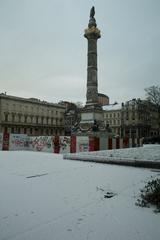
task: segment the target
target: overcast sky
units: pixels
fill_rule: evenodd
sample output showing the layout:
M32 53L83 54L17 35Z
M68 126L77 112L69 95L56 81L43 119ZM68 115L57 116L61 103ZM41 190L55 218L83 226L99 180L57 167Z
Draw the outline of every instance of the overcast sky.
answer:
M14 95L22 97L34 97L53 102L57 102L61 100L68 100L74 102L80 101L86 103L87 59L87 41L83 36L84 30L88 25L90 10L93 5L95 6L97 26L101 31L102 36L98 41L98 91L109 96L111 104L113 101L121 102L135 98L144 98L145 95L144 88L154 85L160 84L160 0L62 0L0 0L0 92L6 92L10 95Z

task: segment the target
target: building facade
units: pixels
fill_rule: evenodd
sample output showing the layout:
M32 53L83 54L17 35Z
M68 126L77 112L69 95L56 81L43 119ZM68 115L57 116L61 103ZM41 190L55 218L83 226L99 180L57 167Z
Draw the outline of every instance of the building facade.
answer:
M0 132L4 132L22 134L27 134L32 136L47 135L64 135L64 119L65 107L60 104L56 104L50 103L33 98L23 98L7 95L1 92L0 97Z
M121 104L113 104L104 106L103 105L104 117L105 126L110 128L112 132L115 136L120 136L121 138Z
M124 137L136 138L149 137L154 135L158 135L158 127L159 129L158 122L159 122L158 117L158 111L157 106L146 100L137 99L133 99L129 101L128 101L124 104L122 104L121 121L121 135Z
M104 113L104 117L105 125L111 128L111 129L115 136L119 136L123 138L127 137L128 138L139 138L157 136L160 134L159 128L160 124L159 125L160 120L159 118L158 107L152 103L145 100L137 99L133 99L121 104L113 104L107 105L103 107Z

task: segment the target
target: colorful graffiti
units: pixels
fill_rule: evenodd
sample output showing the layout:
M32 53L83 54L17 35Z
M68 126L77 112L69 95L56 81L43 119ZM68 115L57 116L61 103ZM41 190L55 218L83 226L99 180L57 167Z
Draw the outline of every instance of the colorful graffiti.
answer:
M89 151L89 138L86 136L78 136L77 139L76 148L76 152L82 152Z
M69 153L70 152L71 138L68 136L60 136L59 138L60 152L61 154L65 153Z
M68 153L92 151L123 148L127 147L142 146L142 142L141 139L123 139L107 138L103 138L83 136L37 136L31 137L33 136L28 136L25 134L15 134L3 133L5 134L0 133L0 150L21 150L38 151L63 154Z
M28 150L29 144L29 139L27 135L23 134L10 134L9 149L10 150Z
M35 137L30 137L29 140L29 150L36 151L51 152L53 152L53 147L52 140L53 142L53 137L49 136L39 136Z

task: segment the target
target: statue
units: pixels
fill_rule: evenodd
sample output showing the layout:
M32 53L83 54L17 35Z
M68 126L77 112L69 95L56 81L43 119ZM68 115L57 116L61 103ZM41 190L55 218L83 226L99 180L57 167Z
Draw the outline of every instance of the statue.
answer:
M93 6L90 11L90 18L94 18L95 13L95 9L94 6Z
M99 131L99 126L96 120L94 120L94 123L92 127L92 131L95 132Z
M97 26L96 21L94 17L95 13L95 9L94 6L93 6L90 11L90 18L89 22L88 27L91 28L94 26L95 28Z

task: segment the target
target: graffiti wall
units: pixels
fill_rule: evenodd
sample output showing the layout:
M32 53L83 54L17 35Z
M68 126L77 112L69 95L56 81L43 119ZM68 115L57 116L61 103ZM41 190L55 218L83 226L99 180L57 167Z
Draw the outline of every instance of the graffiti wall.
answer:
M60 136L59 139L60 151L58 152L62 154L65 153L70 153L70 150L71 140L70 136Z
M9 150L28 150L29 144L29 137L27 135L23 134L10 134L9 145Z
M0 133L0 150L2 150L3 140L3 135L4 134Z
M76 152L84 152L89 151L89 140L88 136L77 136L76 141Z
M51 136L37 136L35 137L29 137L29 150L34 151L50 152L54 152L53 145L53 137Z
M36 136L32 137L25 134L15 134L3 133L5 134L0 133L0 150L21 150L38 151L63 154L68 153L92 151L105 150L123 148L129 147L142 146L142 140L140 139L130 139L124 138L126 139L112 138L103 138L83 136Z

